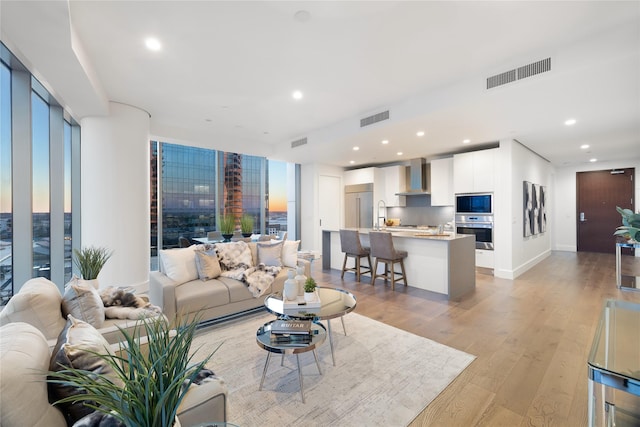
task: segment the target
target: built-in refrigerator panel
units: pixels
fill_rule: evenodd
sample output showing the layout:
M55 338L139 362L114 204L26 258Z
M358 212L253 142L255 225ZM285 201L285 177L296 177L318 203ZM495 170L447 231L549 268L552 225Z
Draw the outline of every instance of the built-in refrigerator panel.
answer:
M345 226L348 228L373 228L373 184L359 184L353 185L345 186Z

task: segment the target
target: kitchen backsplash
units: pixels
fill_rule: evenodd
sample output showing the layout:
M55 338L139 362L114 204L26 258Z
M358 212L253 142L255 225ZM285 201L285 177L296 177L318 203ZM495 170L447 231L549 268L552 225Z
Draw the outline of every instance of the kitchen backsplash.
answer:
M399 218L401 225L439 225L454 221L455 211L453 206L431 206L431 195L413 195L406 198L406 207L395 207L387 208L387 218Z

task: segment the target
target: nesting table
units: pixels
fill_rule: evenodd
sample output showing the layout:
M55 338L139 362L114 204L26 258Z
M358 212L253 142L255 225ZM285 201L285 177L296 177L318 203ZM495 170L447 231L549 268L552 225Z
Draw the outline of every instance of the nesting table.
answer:
M588 360L588 388L589 392L588 409L588 426L640 426L640 304L624 301L609 299L604 303Z
M259 390L262 390L271 355L275 353L282 354L282 358L286 354L295 354L296 358L301 397L303 403L305 403L302 372L300 363L299 354L312 351L315 359L316 365L321 376L322 374L315 349L324 342L326 338L326 329L321 323L313 322L311 326L311 341L302 343L293 341L288 343L284 342L273 342L271 335L271 328L276 319L265 324L258 329L256 336L257 344L262 348L268 352L261 379Z
M356 305L356 299L353 294L343 289L326 287L316 287L322 307L314 309L306 309L304 305L300 305L298 308L290 309L284 309L283 297L281 292L271 294L266 297L264 303L267 310L278 317L297 319L312 319L315 321L321 321L326 320L333 365L335 366L334 344L332 334L331 319L340 318L346 336L346 331L343 316L355 309Z

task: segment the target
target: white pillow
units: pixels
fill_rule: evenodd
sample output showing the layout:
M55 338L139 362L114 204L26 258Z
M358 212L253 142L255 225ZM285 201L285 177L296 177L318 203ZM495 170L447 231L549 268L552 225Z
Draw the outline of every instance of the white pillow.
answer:
M282 253L283 241L278 241L277 243L257 242L258 256L258 262L267 266L282 267Z
M297 267L297 256L298 248L301 240L291 241L293 240L285 240L282 251L282 262L285 267L290 267L294 268Z
M195 253L193 247L163 250L159 251L165 274L171 279L179 284L185 283L199 278L195 258Z

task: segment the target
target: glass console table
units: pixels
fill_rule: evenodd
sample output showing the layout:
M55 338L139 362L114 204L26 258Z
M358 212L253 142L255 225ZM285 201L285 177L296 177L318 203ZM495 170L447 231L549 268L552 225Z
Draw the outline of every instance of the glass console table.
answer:
M640 258L629 255L622 255L622 249L625 248L640 250L640 242L616 242L616 284L618 288L632 289L636 290L640 290Z
M588 388L589 392L588 415L589 426L640 426L640 304L610 299L605 302L595 334L588 360Z

